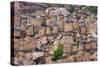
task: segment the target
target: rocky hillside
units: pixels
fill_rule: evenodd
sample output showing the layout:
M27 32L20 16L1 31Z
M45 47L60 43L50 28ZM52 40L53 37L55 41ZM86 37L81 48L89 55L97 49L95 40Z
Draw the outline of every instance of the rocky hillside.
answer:
M11 47L12 51L12 55L11 59L12 59L11 63L14 65L21 65L40 64L46 64L57 63L78 62L89 61L93 61L97 60L97 16L96 12L97 8L96 6L85 6L75 5L71 5L63 4L65 5L57 4L49 4L39 3L23 2L19 1L15 1L11 3L11 17L12 23L11 32L13 33L11 39L13 43ZM91 9L95 9L94 11Z

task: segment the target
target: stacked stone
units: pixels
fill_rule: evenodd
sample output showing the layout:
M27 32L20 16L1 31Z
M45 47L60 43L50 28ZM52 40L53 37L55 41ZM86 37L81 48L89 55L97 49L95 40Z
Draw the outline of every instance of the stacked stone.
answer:
M13 59L15 60L14 63L14 64L19 65L37 64L50 63L50 64L52 63L69 62L77 62L84 61L97 60L97 30L96 25L97 27L96 19L97 18L93 16L95 15L91 15L89 11L87 12L85 12L85 9L87 8L82 8L82 9L77 6L74 13L70 13L64 8L52 7L48 8L45 10L42 8L40 10L40 6L41 7L46 7L45 5L39 4L37 5L39 6L36 10L32 9L35 11L32 13L28 12L26 12L30 14L23 14L16 16L14 16L15 23L14 24L14 55ZM53 44L58 41L61 42L63 45L63 52L64 50L63 58L57 61L52 61L52 59L50 55L50 51L53 46L54 46ZM15 7L18 7L18 3L16 4L17 6ZM30 9L34 8L35 7L30 8ZM25 8L27 7L22 6ZM41 6L38 5L43 5ZM18 37L20 38L15 38ZM21 9L23 10L25 9ZM22 12L24 11L20 11ZM29 7L28 8L29 10ZM78 8L80 9L77 9Z

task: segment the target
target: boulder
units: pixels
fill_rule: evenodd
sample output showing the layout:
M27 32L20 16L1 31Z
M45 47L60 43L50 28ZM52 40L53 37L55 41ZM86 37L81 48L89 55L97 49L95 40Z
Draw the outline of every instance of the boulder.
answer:
M19 57L24 56L24 52L22 51L17 51L16 53L17 57Z
M92 42L93 38L89 37L88 36L86 42Z
M75 59L74 55L70 56L65 59L65 62L74 62L75 60Z
M47 9L46 8L45 13L48 15L59 15L60 13L60 11L56 10L59 8L57 7L51 7Z
M83 61L83 56L84 52L82 51L78 51L75 58L76 58L76 61L79 62Z
M41 38L41 42L42 44L46 44L47 42L47 37L45 36Z
M91 60L97 60L97 52L95 52L90 56Z
M60 11L61 15L65 16L69 16L67 15L70 14L70 12L64 8L59 8L58 11Z
M72 47L72 51L75 52L79 51L78 50L78 46L77 45L73 45Z
M21 65L24 60L24 57L20 56L19 58L18 56L19 63L20 61L19 65Z
M85 52L83 57L83 61L90 61L90 56L91 56L89 52Z
M62 36L62 34L58 34L57 38L55 39L60 40L61 40Z
M15 65L19 65L19 61L17 57L14 57L14 63Z
M32 52L30 51L31 52L26 51L28 52L24 52L24 60L27 61L32 61L33 55L32 57Z
M51 57L46 57L46 64L51 64L52 62Z
M71 36L67 36L65 37L66 39L65 38L66 42L71 43L75 43L73 41L73 37Z
M34 52L33 54L32 52L33 60L39 59L37 58L42 57L44 56L44 53L42 52Z
M23 61L22 64L25 65L31 65L36 63L33 61Z

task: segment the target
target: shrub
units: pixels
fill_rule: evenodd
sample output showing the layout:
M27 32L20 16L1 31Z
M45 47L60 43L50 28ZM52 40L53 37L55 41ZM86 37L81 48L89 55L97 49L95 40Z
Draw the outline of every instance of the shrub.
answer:
M52 60L55 61L56 61L62 58L63 54L63 44L60 44L59 42L57 49L55 50L54 51L52 55Z

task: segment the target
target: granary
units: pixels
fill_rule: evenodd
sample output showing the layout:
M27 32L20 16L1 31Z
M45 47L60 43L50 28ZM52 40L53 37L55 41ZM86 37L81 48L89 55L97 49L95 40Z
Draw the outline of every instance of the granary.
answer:
M85 44L85 49L90 50L88 49L92 49L92 45L96 45L92 43L94 42L89 42ZM94 48L95 48L95 47L94 46Z
M29 25L28 27L27 25L26 31L28 36L33 36L34 34L34 29L33 25Z
M20 23L21 25L26 26L27 24L27 16L26 15L22 15L20 19Z
M73 22L73 29L75 30L79 30L79 23L77 22Z
M53 26L52 29L52 33L58 33L58 26Z
M59 14L57 17L57 21L61 21L61 16Z
M46 25L51 27L57 25L57 22L55 17L53 17L51 18L46 20Z
M88 27L87 26L84 26L80 27L80 33L82 34L86 34L88 31Z
M42 27L39 31L39 33L38 33L40 37L45 35L46 33L46 27Z
M19 16L14 16L14 22L15 20L14 25L16 25L20 26L20 21L21 17Z
M40 20L33 18L31 21L32 25L37 26L41 26L41 22L42 23Z
M68 16L65 16L62 18L64 22L67 22L69 20Z
M91 48L94 49L96 49L97 45L97 42L93 41L91 44Z
M76 16L74 16L73 18L72 16L73 28L74 30L78 30L79 28L79 23Z
M72 52L77 52L79 47L78 46L77 44L73 45L72 46Z
M57 24L59 31L63 31L64 29L64 22L62 21L57 21Z
M15 38L19 38L21 35L21 31L19 30L14 30L14 36Z
M14 39L14 49L17 49L19 46L19 44L18 44L20 40L18 39Z
M71 43L75 43L73 41L73 37L71 36L65 36L65 38L66 42Z
M27 16L27 25L32 24L31 20L34 18L31 16Z
M79 47L78 50L81 51L79 50L84 50L84 44L82 45L77 46Z
M63 50L65 54L70 53L71 53L72 49L72 44L67 42L65 44L64 42Z
M88 25L89 29L89 33L95 32L96 34L97 28L97 23L95 22L91 23L89 23L89 27Z
M68 22L70 23L64 23L64 32L66 32L73 31L73 27L72 23Z
M48 27L46 29L46 34L51 34L51 29L52 28Z
M27 23L27 19L26 15L22 15L20 19L20 27L21 29L19 30L25 31L26 29Z

